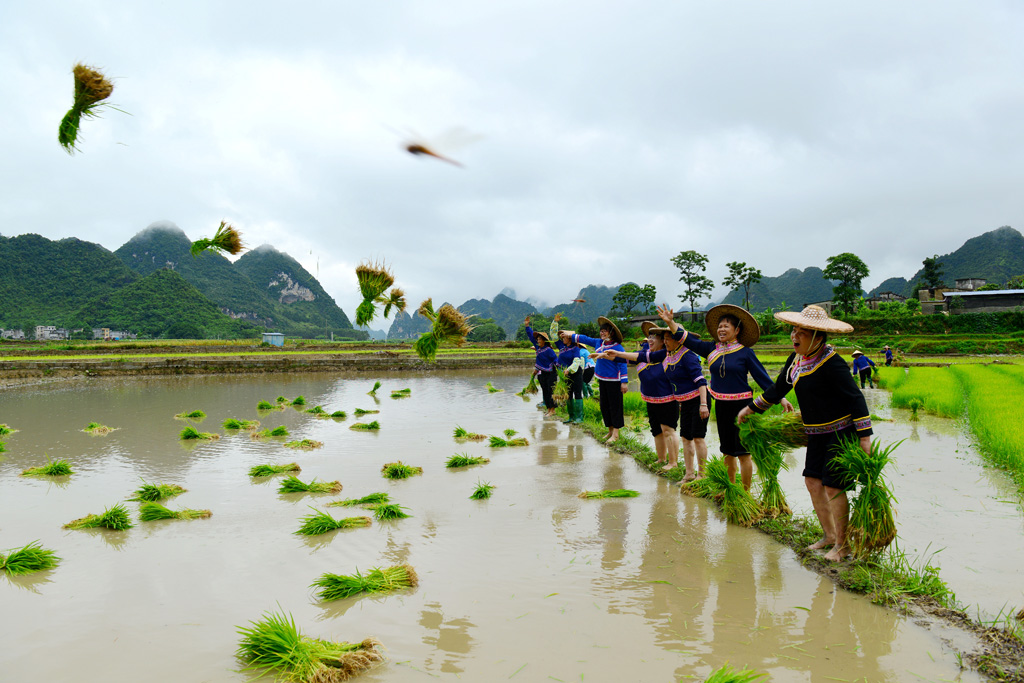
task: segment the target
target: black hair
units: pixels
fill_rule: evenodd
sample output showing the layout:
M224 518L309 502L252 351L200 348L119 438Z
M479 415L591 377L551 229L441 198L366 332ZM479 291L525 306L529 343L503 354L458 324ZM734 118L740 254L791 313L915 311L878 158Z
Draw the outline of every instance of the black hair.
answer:
M732 314L725 314L719 317L719 323L723 320L728 320L738 331L742 326L740 318Z

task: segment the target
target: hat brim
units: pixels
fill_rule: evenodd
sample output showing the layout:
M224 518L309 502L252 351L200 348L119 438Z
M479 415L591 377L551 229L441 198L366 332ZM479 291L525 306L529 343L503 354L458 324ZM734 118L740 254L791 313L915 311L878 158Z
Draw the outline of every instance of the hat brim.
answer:
M623 340L623 336L617 326L608 318L600 315L597 320L599 327L602 326L607 325L611 327L616 342L621 344Z
M533 334L535 342L543 342L549 344L551 343L546 333L536 331L535 330Z
M669 328L657 326L654 322L648 321L644 321L641 325L641 329L645 337L654 334L662 334L670 331Z
M855 356L860 356L864 355L863 352L859 351L860 350L856 350L850 355Z
M713 340L718 340L717 328L722 317L726 315L733 315L741 321L740 331L737 336L737 342L746 347L750 347L756 344L760 336L760 327L749 311L741 307L729 304L719 304L708 311L705 317L705 324Z
M845 322L829 318L824 320L807 318L801 312L787 311L774 313L775 320L794 326L812 330L830 333L849 333L853 332L853 326Z

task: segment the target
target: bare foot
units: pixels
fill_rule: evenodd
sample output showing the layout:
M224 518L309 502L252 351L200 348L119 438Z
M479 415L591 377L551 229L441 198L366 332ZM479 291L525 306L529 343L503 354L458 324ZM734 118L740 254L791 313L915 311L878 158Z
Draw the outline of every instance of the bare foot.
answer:
M683 480L682 480L684 484L687 483L694 481L697 478L695 474L691 473L689 473L684 476Z
M806 547L806 549L813 551L817 550L821 550L830 546L834 545L834 541L830 540L826 537L823 537L816 542Z
M678 466L674 463L668 463L664 465L660 468L664 471L668 471Z
M834 546L829 552L824 555L824 559L831 562L839 562L851 555L850 551L844 547Z

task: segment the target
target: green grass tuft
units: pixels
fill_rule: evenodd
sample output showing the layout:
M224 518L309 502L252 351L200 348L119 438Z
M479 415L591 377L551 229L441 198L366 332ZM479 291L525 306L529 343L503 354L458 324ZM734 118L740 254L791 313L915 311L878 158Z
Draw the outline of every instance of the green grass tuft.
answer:
M294 476L288 476L282 481L278 491L282 493L302 492L317 493L337 493L342 490L342 486L339 481L327 482L319 482L314 478L308 485Z
M490 483L478 481L477 485L473 492L469 498L476 500L481 500L490 498L493 490L496 487Z
M28 468L22 471L21 476L65 476L73 474L73 472L68 461L61 459L62 460L52 461L43 466Z
M276 399L276 403L280 404L284 403L288 403L289 401L285 396L279 395Z
M186 492L186 489L178 485L158 484L149 484L144 481L141 487L135 491L135 495L127 500L146 502L154 502L173 497Z
M12 549L5 555L0 552L0 570L12 576L28 574L34 572L46 570L56 567L61 560L54 551L43 548L39 541L34 541L18 549Z
M261 400L257 405L257 411L263 411L280 410L284 408L279 405L274 404L264 400Z
M416 475L422 474L423 470L422 467L410 466L398 461L399 462L387 463L382 467L381 471L384 478L393 479L404 479Z
M338 410L331 413L330 416L332 418L339 419L343 419L347 417L347 412L340 410Z
M17 430L12 428L6 424L0 424L0 436L6 436L19 430Z
M79 529L105 527L112 530L121 531L129 529L133 527L127 508L121 503L106 509L101 515L91 514L68 523L63 526L68 529Z
M358 571L353 575L341 575L326 573L319 577L311 586L322 589L316 594L321 601L329 601L346 598L362 593L377 593L388 592L418 586L418 577L414 569L408 565L397 565L392 567L371 569L365 576Z
M372 493L357 499L347 499L339 501L335 501L327 504L329 506L351 507L361 505L370 505L387 503L391 500L389 494L382 492Z
M321 406L318 405L304 411L307 413L312 414L318 416L325 416L329 415L328 411L327 411Z
M493 448L502 447L509 447L528 446L529 444L528 440L522 437L518 438L504 439L497 436L489 436L489 446ZM506 430L514 432L514 430Z
M487 458L470 455L463 453L461 454L454 454L447 460L446 465L447 468L453 468L464 467L481 464L485 464L491 461Z
M505 390L497 388L493 386L492 382L487 382L485 386L488 390L489 393L495 393L502 392Z
M290 472L297 472L302 470L296 462L283 465L269 464L263 464L252 467L249 471L249 477L267 477L277 473Z
M302 519L302 526L294 533L300 535L320 535L336 529L366 527L371 525L371 519L365 516L336 519L326 512L314 510L312 514L308 515Z
M250 436L255 440L260 440L275 437L285 437L289 435L287 428L282 425L271 429L265 429L257 431L253 431Z

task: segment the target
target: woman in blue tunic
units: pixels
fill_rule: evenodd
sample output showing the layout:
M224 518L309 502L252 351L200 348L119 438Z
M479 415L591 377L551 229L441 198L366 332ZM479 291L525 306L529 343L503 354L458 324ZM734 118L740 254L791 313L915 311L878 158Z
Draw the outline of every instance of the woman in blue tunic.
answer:
M557 379L557 373L555 366L557 359L557 355L551 347L548 337L543 332L534 332L530 326L531 319L528 315L524 321L527 337L535 348L536 353L534 374L538 376L538 381L540 385L544 404L547 410L546 417L554 416L556 405L553 396L553 389Z
M607 443L613 443L618 439L619 431L624 425L623 396L628 390L628 375L627 364L624 359L596 359L595 375L598 380L600 406L604 425L609 429L605 438ZM622 334L608 318L601 316L598 319L600 338L593 338L570 331L559 333L568 341L593 347L596 354L606 350L615 350L622 351Z

